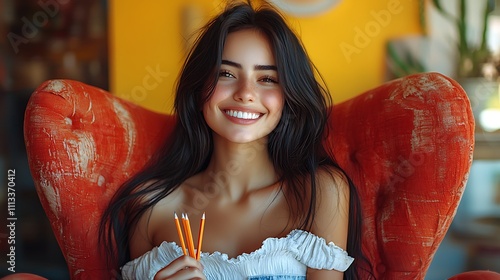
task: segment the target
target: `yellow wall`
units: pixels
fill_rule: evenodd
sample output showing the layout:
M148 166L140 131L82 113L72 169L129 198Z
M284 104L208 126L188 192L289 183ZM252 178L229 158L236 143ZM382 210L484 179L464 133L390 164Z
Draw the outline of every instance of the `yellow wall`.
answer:
M110 90L118 95L155 111L168 112L172 109L174 85L185 53L184 47L186 35L181 22L187 18L190 23L195 26L221 9L221 0L212 1L202 0L144 0L139 5L136 1L126 0L110 0ZM384 81L385 45L388 39L421 32L418 22L417 0L343 0L334 9L314 17L288 17L289 22L301 37L311 58L325 79L335 102L340 102L378 85ZM188 16L184 13L187 6L193 8Z

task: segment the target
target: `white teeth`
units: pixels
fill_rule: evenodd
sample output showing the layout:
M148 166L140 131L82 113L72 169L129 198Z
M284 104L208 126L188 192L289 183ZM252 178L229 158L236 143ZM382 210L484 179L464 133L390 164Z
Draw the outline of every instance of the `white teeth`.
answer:
M226 110L225 113L230 116L241 119L255 119L259 118L260 115L255 113L246 112L231 110Z

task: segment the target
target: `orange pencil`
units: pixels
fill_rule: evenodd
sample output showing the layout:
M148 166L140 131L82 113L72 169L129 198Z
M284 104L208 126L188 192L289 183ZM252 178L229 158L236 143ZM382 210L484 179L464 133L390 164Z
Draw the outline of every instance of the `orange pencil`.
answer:
M174 214L175 222L178 234L180 240L180 244L184 255L187 255L186 249L185 245L182 231L177 214L174 211Z
M196 255L196 260L199 260L200 258L202 242L204 230L205 218L205 213L203 213L200 223L199 235L198 236L197 250Z
M188 213L184 214L185 224L185 229L187 237L186 236L188 248L189 254L192 258L195 258L194 245L194 241L193 241L191 229L189 219L187 214Z

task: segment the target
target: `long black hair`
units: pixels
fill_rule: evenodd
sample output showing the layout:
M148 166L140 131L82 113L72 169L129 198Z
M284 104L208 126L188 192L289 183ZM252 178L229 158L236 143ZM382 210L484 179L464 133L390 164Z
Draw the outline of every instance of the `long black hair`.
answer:
M100 230L100 242L104 244L115 268L123 265L130 260L129 245L130 229L134 227L142 215L189 178L205 169L211 157L213 145L211 131L206 122L200 109L210 97L215 88L221 63L224 44L229 33L245 29L256 29L267 37L273 50L278 74L285 101L281 119L268 138L267 147L271 159L282 184L286 189L284 193L295 221L299 228L310 229L315 215L317 188L316 171L323 166L330 166L342 173L347 180L350 188L349 221L347 252L356 259L344 275L344 279L357 279L357 263L364 259L361 249L361 212L359 198L352 182L325 149L323 145L328 117L332 103L330 95L321 83L322 79L309 59L303 45L280 14L269 4L255 8L249 3L233 3L205 26L186 59L177 83L176 99L174 104L176 123L172 136L150 161L144 169L124 183L115 195L103 215ZM304 197L310 197L309 203L302 203Z

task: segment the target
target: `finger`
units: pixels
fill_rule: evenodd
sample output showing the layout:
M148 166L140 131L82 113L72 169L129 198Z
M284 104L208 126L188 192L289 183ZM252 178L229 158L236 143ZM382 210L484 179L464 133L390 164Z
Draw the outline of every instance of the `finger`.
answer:
M178 271L172 275L166 276L163 275L163 271L160 271L155 277L155 279L168 280L193 280L206 279L202 271L197 268L193 267L188 267Z
M190 256L182 255L170 263L167 267L171 267L176 271L188 267L195 267L199 269L199 270L203 270L203 267L200 262Z
M174 275L178 272L184 270L188 268L192 268L197 270L201 272L203 271L203 268L200 262L188 256L183 255L173 261L165 267L156 273L154 280L155 279L165 279L165 277L169 277ZM157 276L161 277L159 278L155 277Z

